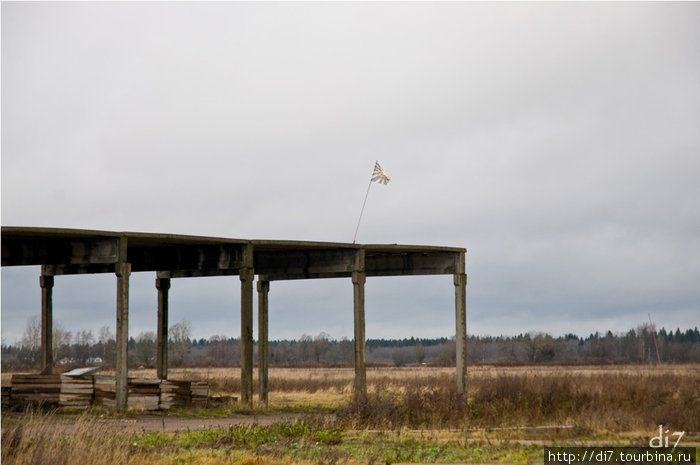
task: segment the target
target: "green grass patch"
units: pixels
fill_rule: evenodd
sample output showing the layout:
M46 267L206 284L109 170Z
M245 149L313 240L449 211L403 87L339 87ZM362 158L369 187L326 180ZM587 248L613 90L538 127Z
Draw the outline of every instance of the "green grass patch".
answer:
M175 456L190 457L215 451L223 457L233 458L233 454L249 453L249 457L258 457L262 459L294 463L302 462L319 463L351 463L378 464L404 462L442 463L469 462L493 462L526 463L541 460L542 446L521 445L514 443L490 444L486 441L472 442L466 438L445 440L438 435L428 432L418 436L397 431L386 431L382 432L345 430L334 424L299 420L266 426L254 425L238 425L223 429L212 429L174 433L145 433L133 439L132 448L134 453L151 454L156 452L171 463Z

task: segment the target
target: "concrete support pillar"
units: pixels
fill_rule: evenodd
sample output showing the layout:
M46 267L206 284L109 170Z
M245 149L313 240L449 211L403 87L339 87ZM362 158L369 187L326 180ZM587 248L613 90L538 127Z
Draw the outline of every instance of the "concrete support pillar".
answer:
M244 405L252 406L253 396L253 283L254 279L253 258L253 248L251 244L245 247L243 255L243 265L239 271L239 275L241 283L241 400Z
M268 297L270 282L259 279L257 283L258 297L258 366L259 388L259 399L261 403L268 404L269 379L268 374L268 364L269 360L268 343Z
M168 367L168 307L169 301L168 299L169 289L171 285L170 278L156 278L155 282L158 293L157 324L157 358L156 363L157 375L159 379L167 379Z
M129 279L131 271L131 264L126 262L115 263L115 273L117 277L116 335L116 408L119 410L126 410L128 397L128 319L129 313L128 309L129 299Z
M454 274L455 296L456 347L456 378L458 394L462 395L466 397L467 389L467 350L466 343L467 339L466 318L466 292L467 276L465 272L465 255L461 253L457 269L457 273Z
M356 256L355 265L355 270L352 274L353 290L354 328L354 363L355 369L354 392L355 399L361 399L366 397L367 391L365 357L365 291L364 287L366 279L366 273L364 269L365 256L364 249L359 249Z
M42 273L40 277L41 295L41 374L50 374L54 365L53 354L53 319L52 312L53 308L52 301L52 291L54 284L54 276L46 274L46 269L42 265Z

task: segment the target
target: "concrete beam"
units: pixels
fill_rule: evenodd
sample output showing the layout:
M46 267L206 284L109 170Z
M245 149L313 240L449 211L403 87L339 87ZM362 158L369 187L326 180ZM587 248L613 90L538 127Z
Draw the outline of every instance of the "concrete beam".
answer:
M30 237L10 238L2 237L2 266L61 264L85 265L94 264L114 264L118 261L119 238L115 237L94 237L74 238L67 240L48 237Z
M301 276L324 275L352 272L355 258L355 249L332 248L330 249L280 250L256 250L255 257L255 268L257 273L267 275L292 275Z
M182 244L184 245L130 246L128 254L128 260L132 265L132 271L173 270L188 270L201 273L204 275L230 272L242 266L243 245L235 244Z
M157 271L159 277L176 278L208 277L217 276L232 276L239 275L239 269L185 269L166 271Z
M268 406L269 379L268 372L269 355L268 346L268 306L269 302L268 297L270 285L269 281L259 279L257 283L258 297L258 367L259 389L259 401Z
M156 368L158 379L167 379L168 367L168 325L169 303L169 291L171 283L169 278L156 278L155 282L158 293L157 324L157 351Z
M405 251L397 252L367 252L365 260L365 270L369 276L426 275L452 274L456 272L455 263L455 259L456 253L452 251L441 251L424 252Z
M53 316L52 292L54 284L54 276L46 274L46 269L42 265L42 273L40 277L41 297L41 374L51 374L54 365L53 352Z
M294 274L290 273L278 274L266 274L265 276L267 281L294 280L317 279L340 278L352 278L352 272L339 272L337 273L308 273Z

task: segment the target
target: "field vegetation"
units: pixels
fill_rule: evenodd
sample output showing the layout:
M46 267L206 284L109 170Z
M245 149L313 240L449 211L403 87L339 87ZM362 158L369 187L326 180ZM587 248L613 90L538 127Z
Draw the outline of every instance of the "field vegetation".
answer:
M542 442L577 443L588 440L623 441L628 444L645 444L661 424L686 434L685 440L700 440L700 365L640 366L618 367L477 367L468 371L468 398L460 398L455 389L453 368L424 367L368 369L368 398L352 400L353 369L339 368L294 369L277 367L270 370L270 403L266 406L256 402L251 410L234 402L220 402L206 409L181 409L164 413L168 418L200 416L276 419L282 413L295 412L295 418L258 424L232 424L226 427L168 433L160 431L115 430L112 422L135 415L96 410L80 413L36 410L2 415L2 464L222 464L262 464L325 463L371 464L405 462L488 463L533 463L542 461ZM237 396L240 389L240 370L219 368L173 369L171 378L208 379L215 396ZM142 370L133 376L155 376L154 370ZM56 426L70 423L70 430Z

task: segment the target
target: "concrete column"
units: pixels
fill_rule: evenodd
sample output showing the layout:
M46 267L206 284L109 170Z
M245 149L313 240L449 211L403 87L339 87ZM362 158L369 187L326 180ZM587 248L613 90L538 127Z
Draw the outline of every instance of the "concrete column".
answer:
M239 271L239 275L241 282L241 400L244 405L252 406L253 396L253 282L254 278L253 259L253 248L251 244L245 247L243 255L243 265Z
M169 289L171 285L170 278L156 278L155 282L158 293L157 326L157 358L156 363L157 375L159 379L167 379L168 367L168 307L169 301L168 299Z
M268 404L269 379L268 374L269 351L268 350L268 297L270 282L259 279L257 283L258 297L258 365L259 387L259 399L261 403Z
M456 378L458 394L462 395L466 397L467 389L467 350L466 343L467 339L466 318L466 292L467 276L465 272L465 259L464 254L460 254L460 258L457 268L457 273L454 274L455 296L456 347Z
M115 271L117 278L116 338L116 408L119 410L126 410L128 397L128 318L129 314L128 310L129 296L129 279L131 271L131 264L126 262L115 263Z
M354 362L355 368L354 395L356 399L361 399L366 397L367 391L366 377L365 354L365 292L364 287L366 279L366 273L364 269L364 262L365 256L364 249L359 249L356 256L355 265L355 270L352 274L353 290L354 332Z
M45 274L45 267L42 266L42 273L40 277L41 295L41 374L50 374L54 365L53 354L53 339L52 330L53 326L52 307L52 291L54 284L54 276Z

